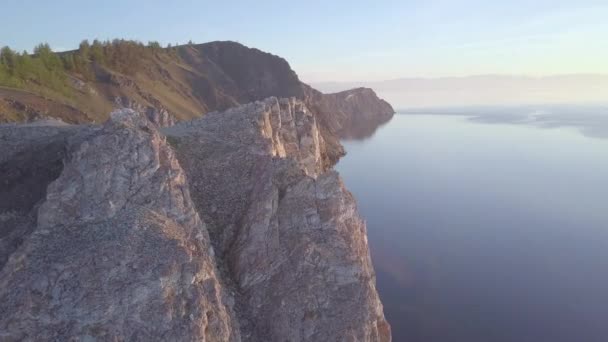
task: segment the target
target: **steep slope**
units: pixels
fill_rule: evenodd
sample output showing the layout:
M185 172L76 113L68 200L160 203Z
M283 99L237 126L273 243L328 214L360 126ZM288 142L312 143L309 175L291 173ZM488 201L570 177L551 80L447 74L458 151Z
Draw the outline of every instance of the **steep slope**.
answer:
M0 125L0 139L10 147L0 152L0 166L7 170L19 164L20 171L9 179L0 195L1 214L23 219L19 225L0 225L10 233L0 235L0 243L9 242L0 271L0 331L3 340L87 339L161 341L317 341L321 340L390 341L390 330L377 294L364 223L357 213L355 200L322 155L325 143L316 117L302 100L269 98L166 128L160 132L147 115L128 110L116 111L104 126ZM11 208L11 195L21 189L33 195ZM31 152L54 146L56 153L46 157L33 157Z
M326 96L302 83L286 61L277 56L233 42L212 42L199 45L186 45L168 49L154 49L134 60L125 51L114 64L90 62L89 77L72 70L66 75L68 85L58 92L44 84L25 82L26 91L0 87L0 121L29 121L42 117L56 117L70 123L101 122L107 120L107 114L119 98L121 103L136 103L140 105L153 107L158 110L165 109L179 120L192 119L211 111L227 109L236 105L264 99L271 96L284 97L295 97L305 101L308 107L324 122L328 123L321 134L329 141L337 134L348 136L353 123L373 129L385 118L387 112L393 113L392 108L368 91L356 90L345 96L339 94ZM336 151L328 151L328 158L337 159L342 152L337 141L329 144ZM136 67L130 69L118 68L127 61ZM353 108L353 103L365 104L364 108ZM359 115L361 110L365 110L365 115ZM121 51L119 45L115 50ZM349 102L345 102L349 94Z
M2 147L0 151L0 173L2 180L0 187L0 269L4 264L10 255L23 243L24 237L30 233L35 226L38 207L46 195L46 187L59 176L63 169L63 161L66 156L66 139L75 135L77 131L85 133L86 129L77 128L63 125L57 126L35 126L29 125L0 125L0 140Z
M321 113L320 118L323 124L331 133L336 134L341 138L354 139L359 139L367 137L373 134L377 128L390 120L393 116L395 112L391 105L378 97L372 89L366 88L359 88L345 91L333 94L322 94L312 89L308 92L313 94L308 102L316 112Z
M320 156L324 141L319 132L318 123L302 101L291 99L269 99L229 110L223 113L211 113L203 118L164 129L176 146L178 157L192 182L195 203L209 225L216 248L240 291L237 300L243 312L243 336L255 341L315 341L324 340L389 341L391 330L385 320L375 286L375 278L367 244L365 225L357 213L355 201L336 173L331 171Z
M206 230L191 201L185 176L171 150L153 125L141 115L127 110L118 112L101 128L85 129L85 133L65 132L64 146L68 151L62 173L48 187L45 199L39 207L31 234L21 236L25 240L0 271L0 332L3 340L145 340L172 340L239 341L239 331L227 304L229 300L218 279L212 250Z

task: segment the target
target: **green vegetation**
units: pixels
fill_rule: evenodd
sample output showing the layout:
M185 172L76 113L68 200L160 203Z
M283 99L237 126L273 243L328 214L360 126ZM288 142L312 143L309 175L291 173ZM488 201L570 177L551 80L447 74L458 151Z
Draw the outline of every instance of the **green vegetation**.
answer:
M158 42L150 42L146 46L142 42L114 39L116 40L102 42L95 39L91 44L86 39L80 43L78 50L58 53L53 52L48 44L41 44L35 47L32 54L25 52L19 53L7 47L3 47L0 51L0 86L34 90L42 88L47 88L67 96L73 91L69 84L69 73L86 80L95 80L97 67L104 67L126 75L133 75L141 68L143 59L150 59L160 53L174 53L173 49L163 49Z
M7 47L0 49L0 85L19 88L26 86L27 82L33 82L37 84L44 84L48 86L59 90L65 83L65 74L63 64L59 56L52 52L48 44L40 44L34 50L34 54L31 55L26 52L20 53L14 51Z

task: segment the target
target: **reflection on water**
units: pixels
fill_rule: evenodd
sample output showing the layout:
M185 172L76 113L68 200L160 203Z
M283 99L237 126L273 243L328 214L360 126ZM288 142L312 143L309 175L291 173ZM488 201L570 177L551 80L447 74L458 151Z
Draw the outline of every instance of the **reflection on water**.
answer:
M608 210L606 197L608 184L608 140L589 138L563 122L551 129L540 129L537 122L527 125L498 122L496 115L489 124L480 123L488 118L448 115L396 115L394 119L368 140L344 142L348 153L338 167L348 187L357 197L360 209L368 224L368 232L378 279L378 286L396 341L519 341L608 341Z
M356 140L360 141L369 139L381 128L385 125L391 120L392 116L386 116L374 121L368 119L356 120L352 122L344 124L347 125L341 129L340 135L343 140L348 141Z
M533 126L540 128L551 128L568 127L577 129L583 134L590 137L603 138L608 138L608 105L589 105L585 106L575 105L549 105L535 106L530 105L526 106L506 107L482 107L460 108L445 108L434 110L425 111L425 114L446 115L456 115L465 116L472 121L482 123L513 124L521 124Z

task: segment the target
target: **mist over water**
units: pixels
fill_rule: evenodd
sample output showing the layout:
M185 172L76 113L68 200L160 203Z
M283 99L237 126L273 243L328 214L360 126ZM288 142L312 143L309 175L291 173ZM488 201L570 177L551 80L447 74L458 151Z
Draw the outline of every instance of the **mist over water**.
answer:
M357 198L360 211L367 221L369 238L378 278L378 286L396 341L573 341L608 341L608 291L608 140L590 132L607 132L606 117L592 113L577 115L572 109L556 114L532 112L522 120L523 114L506 110L466 115L452 112L447 115L399 115L366 140L344 142L348 154L340 162L338 168L348 187Z

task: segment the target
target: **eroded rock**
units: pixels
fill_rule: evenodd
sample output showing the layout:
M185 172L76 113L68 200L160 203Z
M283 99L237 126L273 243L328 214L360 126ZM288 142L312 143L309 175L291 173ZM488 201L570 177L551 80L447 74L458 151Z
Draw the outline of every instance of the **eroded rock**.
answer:
M165 139L145 117L131 110L122 110L114 113L104 127L70 151L68 160L60 176L49 186L45 200L38 211L38 223L33 233L11 257L0 273L0 338L7 341L78 340L199 341L236 341L240 340L238 325L231 313L229 296L218 280L213 253L206 230L192 204L184 174Z
M254 341L390 341L390 328L385 319L375 286L375 277L369 254L364 221L359 217L353 197L344 187L337 173L329 171L319 153L325 143L319 136L317 123L302 101L269 99L218 113L164 130L174 142L180 160L191 182L194 201L210 228L212 239L231 277L240 290L237 300L244 338Z
M327 144L317 117L301 100L270 98L161 129L146 116L129 109L118 110L103 126L29 127L40 132L33 141L8 138L10 148L0 158L4 166L25 165L24 170L50 169L49 175L10 178L10 189L34 187L36 196L25 199L21 225L11 225L12 233L20 233L21 243L4 254L10 257L0 272L0 341L72 340L211 341L390 341L390 328L383 315L369 253L365 225L357 211L356 204L325 155ZM51 158L27 157L29 152L51 147L59 152ZM0 222L15 222L14 210L0 214ZM1 202L8 192L0 193Z

